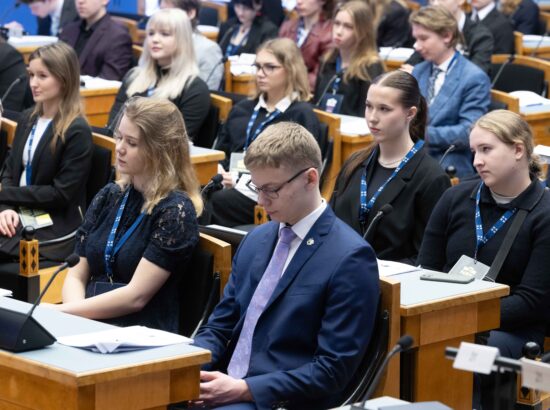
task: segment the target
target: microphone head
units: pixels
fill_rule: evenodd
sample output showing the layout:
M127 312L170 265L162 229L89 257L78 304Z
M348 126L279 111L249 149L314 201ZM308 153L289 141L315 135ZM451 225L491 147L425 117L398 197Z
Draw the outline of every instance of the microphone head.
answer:
M390 214L393 210L393 208L391 204L387 203L388 204L384 204L380 209L380 213L381 212L385 215L386 215Z
M405 334L407 335L403 335L397 342L397 345L400 346L402 352L407 350L413 345L414 341L413 337L409 335Z
M218 184L222 183L223 179L223 175L219 174L217 174L211 178L211 180L214 184Z
M67 263L68 267L73 267L79 263L80 259L80 257L74 253L70 255L65 259L65 263Z

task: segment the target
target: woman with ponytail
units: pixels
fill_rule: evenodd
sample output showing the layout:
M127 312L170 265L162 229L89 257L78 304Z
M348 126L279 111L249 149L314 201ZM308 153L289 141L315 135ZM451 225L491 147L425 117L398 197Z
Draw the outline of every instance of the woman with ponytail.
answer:
M482 265L493 267L493 272L490 277L496 282L510 286L510 294L500 300L500 329L490 331L488 335L477 340L499 348L501 356L520 359L524 344L529 340L543 346L546 326L550 321L550 276L547 271L550 264L550 192L543 187L538 179L541 167L533 153L533 136L530 127L519 115L509 111L497 110L484 115L474 125L469 138L469 145L474 158L473 164L481 179L465 181L445 192L435 208L429 221L419 254L418 261L423 267L447 272L461 259L461 266L469 267L482 275ZM484 376L482 380L482 408L494 408L493 378ZM502 260L498 255L515 223L519 228L515 237L510 237L511 247ZM502 261L501 269L494 268L497 259ZM474 408L480 408L477 402Z
M413 76L403 71L392 71L376 78L370 87L367 95L365 116L374 141L369 147L352 155L343 166L336 183L336 187L330 202L335 214L363 236L376 215L384 205L390 204L394 209L380 220L377 226L373 226L366 239L373 246L378 258L415 263L427 222L437 201L450 184L449 179L435 160L429 156L424 144L427 110L426 103Z

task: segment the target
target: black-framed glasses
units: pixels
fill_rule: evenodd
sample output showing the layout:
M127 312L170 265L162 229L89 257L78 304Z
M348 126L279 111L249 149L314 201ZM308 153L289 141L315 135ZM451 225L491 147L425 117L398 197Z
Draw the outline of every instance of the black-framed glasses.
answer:
M263 75L268 75L272 74L275 70L282 67L281 65L277 65L269 63L264 64L260 64L256 63L254 64L257 74L260 70L265 74Z
M279 192L285 185L290 183L303 173L313 167L309 167L304 169L303 169L297 173L289 179L281 184L276 188L270 188L258 187L253 183L251 179L245 184L249 189L258 194L261 192L269 199L277 199L279 196Z

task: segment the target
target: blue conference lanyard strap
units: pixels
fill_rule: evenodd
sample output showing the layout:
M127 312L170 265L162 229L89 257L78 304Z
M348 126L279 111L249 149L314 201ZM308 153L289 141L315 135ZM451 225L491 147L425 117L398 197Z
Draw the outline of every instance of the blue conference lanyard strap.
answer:
M336 94L338 91L340 85L342 73L341 70L341 59L339 55L336 60L336 76L333 81L332 86L332 94Z
M387 180L382 184L368 202L367 199L367 190L368 192L367 173L368 165L372 160L376 151L372 153L368 160L367 166L364 171L362 176L360 190L360 215L359 219L362 224L365 224L369 213L374 205L374 204L379 196L388 184L390 182L394 179L401 170L410 160L424 145L424 140L418 140L415 144L401 161Z
M119 207L112 227L107 240L104 254L105 268L108 278L112 282L113 275L112 266L114 262L116 254L117 254L139 225L145 216L144 211L139 215L130 227L119 240L115 243L116 233L126 205L129 195L130 189L128 188Z
M252 129L254 123L255 123L259 113L260 108L256 108L248 122L246 133L246 139L244 149L246 152L247 147L252 143L266 126L275 119L283 113L277 109L267 116L265 120L259 124L253 134Z
M483 227L480 210L480 203L481 191L484 184L481 182L476 195L475 221L476 235L476 247L474 256L474 260L478 260L477 259L478 250L492 238L506 223L517 211L517 208L510 209L505 212L495 223L487 232L483 233Z
M237 54L241 47L245 44L246 44L250 31L250 30L246 33L238 44L233 44L232 42L235 38L240 30L240 26L234 30L234 31L231 36L230 42L227 46L225 54L226 58Z
M37 125L36 121L31 130L31 132L29 138L28 148L27 153L27 162L25 170L26 170L26 182L27 186L31 186L32 170L32 150L33 142L35 137Z

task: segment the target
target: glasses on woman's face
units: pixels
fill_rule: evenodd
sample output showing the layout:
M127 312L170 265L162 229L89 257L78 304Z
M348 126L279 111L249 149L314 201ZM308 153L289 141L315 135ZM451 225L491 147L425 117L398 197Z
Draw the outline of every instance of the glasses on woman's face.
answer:
M263 193L266 198L273 200L279 198L279 192L284 186L288 184L294 180L299 176L306 171L307 171L312 167L310 167L301 170L289 179L278 186L279 187L273 188L259 187L254 184L251 179L245 184L249 189L258 194Z
M257 74L260 70L265 74L263 75L268 75L272 74L275 70L282 67L283 66L269 63L263 64L256 63L254 64Z

